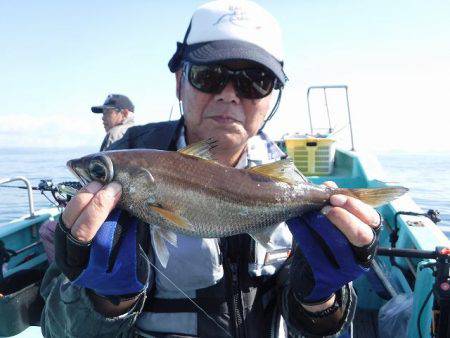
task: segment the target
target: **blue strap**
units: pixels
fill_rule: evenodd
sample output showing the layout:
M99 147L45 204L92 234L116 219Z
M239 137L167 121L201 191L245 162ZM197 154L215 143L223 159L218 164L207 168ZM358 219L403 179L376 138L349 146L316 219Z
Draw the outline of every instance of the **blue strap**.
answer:
M320 300L325 299L351 281L355 279L368 270L360 265L356 260L352 249L351 244L338 228L333 225L325 216L317 212L311 212L304 215L300 218L290 219L287 223L301 252L306 259L313 273L314 285L311 291L303 300L313 302Z
M137 268L137 230L138 220L135 218L128 218L131 222L123 225L119 241L115 244L119 246L116 258L110 267L108 266L114 243L114 238L121 212L119 209L114 209L100 228L93 240L91 248L89 262L87 267L73 283L93 290L100 295L118 295L131 294L140 292L145 288L145 284L138 279Z

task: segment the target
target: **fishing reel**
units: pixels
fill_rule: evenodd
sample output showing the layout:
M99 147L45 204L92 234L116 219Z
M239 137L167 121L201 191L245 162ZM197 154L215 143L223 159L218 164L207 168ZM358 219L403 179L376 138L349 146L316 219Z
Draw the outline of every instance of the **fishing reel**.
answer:
M65 207L70 200L77 192L82 186L80 182L75 181L71 181L63 182L56 184L50 179L42 179L38 185L37 190L41 191L41 192L45 197L45 192L50 192L53 198L57 203L59 207Z

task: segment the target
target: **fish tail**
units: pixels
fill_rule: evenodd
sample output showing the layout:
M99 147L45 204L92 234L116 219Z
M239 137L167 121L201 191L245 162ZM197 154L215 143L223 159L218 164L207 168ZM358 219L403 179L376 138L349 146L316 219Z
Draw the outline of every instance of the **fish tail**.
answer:
M333 191L333 195L338 194L342 194L348 196L354 197L371 206L376 207L386 204L399 197L405 194L409 189L401 186L394 187L374 188L352 189L339 188Z

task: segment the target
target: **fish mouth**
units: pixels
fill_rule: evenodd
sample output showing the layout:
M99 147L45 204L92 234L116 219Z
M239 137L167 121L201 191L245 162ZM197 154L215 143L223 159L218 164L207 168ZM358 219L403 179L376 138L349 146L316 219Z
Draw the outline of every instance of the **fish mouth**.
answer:
M85 186L91 182L92 180L89 174L86 170L84 165L83 164L83 159L78 159L74 160L69 160L66 165L73 175L79 179L83 186Z

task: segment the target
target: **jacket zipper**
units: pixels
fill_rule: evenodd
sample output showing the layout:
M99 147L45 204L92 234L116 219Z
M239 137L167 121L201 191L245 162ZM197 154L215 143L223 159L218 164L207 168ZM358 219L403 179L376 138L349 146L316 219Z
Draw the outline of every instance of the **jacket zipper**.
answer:
M221 250L221 256L224 268L224 272L228 277L230 289L228 294L230 295L229 304L231 308L229 309L230 313L230 320L234 322L235 332L234 336L237 338L246 338L243 316L243 310L241 292L239 282L239 267L237 262L239 262L239 255L235 256L233 250L236 250L236 246L231 244L237 244L235 243L231 243L231 238L221 238L219 242L219 246ZM235 261L234 263L231 259L232 255Z
M243 318L243 312L241 295L240 291L238 269L238 264L229 262L230 269L232 277L232 299L234 315L236 331L236 338L245 337L245 330Z

